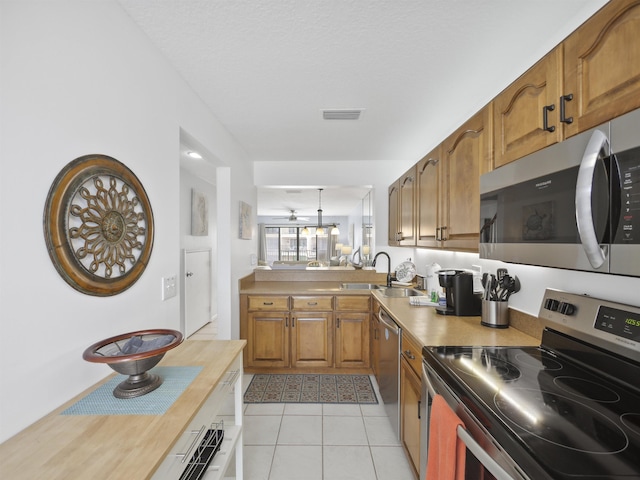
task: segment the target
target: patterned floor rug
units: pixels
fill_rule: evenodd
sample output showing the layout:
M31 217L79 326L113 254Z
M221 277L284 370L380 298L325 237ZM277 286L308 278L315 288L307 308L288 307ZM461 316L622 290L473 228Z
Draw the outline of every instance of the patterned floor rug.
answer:
M368 375L302 374L255 374L243 398L245 403L328 403L351 404L377 404L378 402L372 383Z

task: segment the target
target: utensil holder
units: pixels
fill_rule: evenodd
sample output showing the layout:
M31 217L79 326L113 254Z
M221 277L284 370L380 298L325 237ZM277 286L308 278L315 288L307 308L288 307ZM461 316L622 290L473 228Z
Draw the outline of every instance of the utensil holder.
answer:
M509 320L508 301L493 301L482 299L481 325L493 328L507 328L509 325Z

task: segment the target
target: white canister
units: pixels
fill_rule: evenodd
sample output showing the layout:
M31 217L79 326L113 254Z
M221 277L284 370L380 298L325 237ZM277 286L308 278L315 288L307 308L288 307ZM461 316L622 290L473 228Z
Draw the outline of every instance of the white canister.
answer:
M437 292L439 296L442 292L442 289L439 283L438 273L441 269L440 265L435 262L426 266L426 289L428 293Z

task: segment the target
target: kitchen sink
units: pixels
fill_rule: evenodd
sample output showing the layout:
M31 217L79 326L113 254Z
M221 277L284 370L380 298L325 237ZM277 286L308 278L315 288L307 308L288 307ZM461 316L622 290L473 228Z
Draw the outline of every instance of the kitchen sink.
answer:
M341 289L350 289L369 290L385 288L384 286L376 284L366 283L342 283L340 286Z
M406 288L388 287L383 290L382 294L386 297L403 297L420 296L424 296L425 294L419 291L412 288Z

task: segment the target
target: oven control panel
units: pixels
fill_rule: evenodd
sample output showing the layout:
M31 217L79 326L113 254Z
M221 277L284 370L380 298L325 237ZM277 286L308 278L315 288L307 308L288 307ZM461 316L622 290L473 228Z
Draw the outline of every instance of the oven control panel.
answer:
M632 360L640 361L640 308L608 301L587 296L570 293L553 289L546 289L539 313L539 318L545 327L573 336L591 344L596 345L608 350L613 350Z

